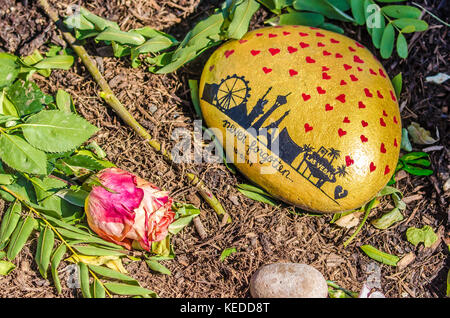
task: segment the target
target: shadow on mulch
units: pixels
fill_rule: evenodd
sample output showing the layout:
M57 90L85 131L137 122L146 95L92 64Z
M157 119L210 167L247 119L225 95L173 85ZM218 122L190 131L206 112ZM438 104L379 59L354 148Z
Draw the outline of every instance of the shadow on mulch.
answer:
M449 83L438 85L423 81L426 76L448 71L448 29L426 14L425 18L431 28L410 38L410 57L405 61L395 57L383 62L391 78L402 71L405 86L400 100L404 127L415 121L433 132L439 129L442 149L430 152L435 174L431 177L417 177L408 175L397 182L396 186L409 198L404 220L387 230L378 230L367 224L348 248L343 248L342 243L352 232L330 224L331 216L297 215L291 207L276 208L248 199L236 190L236 184L247 182L242 176L232 174L224 165L214 164L186 165L180 168L192 170L201 175L233 217L233 224L220 227L220 220L181 177L179 168L169 165L107 108L98 96L98 88L82 64L77 63L68 71L55 71L49 78L35 77L38 84L47 92L53 94L60 88L72 94L80 114L102 129L93 138L108 153L108 158L120 167L136 173L163 188L172 192L176 200L192 203L202 208L201 219L209 236L202 241L191 225L173 238L176 260L163 262L172 272L171 277L152 273L143 262L131 262L126 265L127 270L146 287L155 291L162 297L249 297L248 285L251 276L261 265L281 261L307 263L321 271L325 277L350 290L359 291L367 276L366 267L372 261L361 252L359 245L370 244L386 252L401 256L412 251L416 257L414 262L402 269L381 265L383 291L389 297L445 297L445 279L449 269L448 250L442 239L448 229L448 193L443 192L443 184L449 178L448 125L448 101ZM89 45L88 48L116 95L144 127L169 150L174 144L171 135L175 128L183 127L193 131L194 112L191 104L187 79L199 79L202 67L208 56L208 52L184 68L172 74L154 75L141 68L131 69L127 59L120 60L110 57L107 49ZM211 13L217 1L180 0L176 2L167 0L107 1L76 1L97 14L118 22L124 30L148 25L172 33L179 39L200 19ZM17 54L28 54L38 47L42 50L51 43L62 44L57 32L33 1L0 0L0 49ZM52 283L41 278L33 259L37 239L34 238L14 261L18 268L6 277L0 277L0 297L58 297ZM409 226L421 227L428 224L440 233L440 241L431 248L415 247L406 241L405 232ZM364 29L343 25L347 35L363 43L376 54ZM440 2L424 1L423 5L442 17L448 17L448 9L435 10ZM261 10L252 21L252 28L263 26L263 21L267 14ZM238 250L222 262L218 259L222 251L231 246ZM80 297L80 292L64 287L62 297ZM52 1L53 5L63 14L69 1ZM383 201L370 218L375 217L390 205ZM62 274L63 287L68 276ZM0 201L0 213L5 205ZM68 264L62 263L60 269L64 269Z

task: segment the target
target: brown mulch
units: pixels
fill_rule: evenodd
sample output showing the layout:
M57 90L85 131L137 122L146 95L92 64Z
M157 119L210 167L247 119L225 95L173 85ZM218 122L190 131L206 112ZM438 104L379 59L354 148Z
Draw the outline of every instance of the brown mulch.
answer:
M172 272L171 276L152 273L143 262L132 262L126 265L127 270L146 287L155 291L162 297L249 297L249 281L252 274L263 264L284 261L310 264L323 273L325 277L350 290L359 291L368 275L365 268L372 262L358 247L364 244L370 244L384 251L401 256L411 252L415 253L415 260L403 269L382 265L382 288L387 297L445 297L446 276L449 269L448 248L442 239L449 234L449 193L444 193L443 186L449 176L448 111L449 81L440 85L425 82L425 77L441 72L448 73L449 50L447 42L449 29L427 15L423 18L430 24L430 30L413 36L410 40L410 57L405 61L395 56L383 62L391 78L399 72L403 73L404 89L400 100L404 127L414 120L434 134L438 129L440 138L437 144L443 148L430 153L434 175L430 177L405 176L395 184L408 200L405 219L387 230L378 230L367 224L353 242L345 249L341 243L353 232L330 224L331 216L298 215L289 207L275 208L246 198L236 190L236 184L248 182L241 176L232 174L223 164L184 165L182 169L189 169L201 175L223 204L234 220L233 224L222 227L219 218L181 176L180 169L168 164L107 108L98 95L99 88L81 63L76 63L69 71L54 71L49 78L35 77L41 88L52 95L60 88L72 94L80 114L100 128L94 139L107 153L109 159L120 167L136 173L163 188L172 192L176 200L192 203L202 208L201 219L209 237L202 240L193 226L189 226L173 238L176 260L163 262ZM175 128L183 127L193 131L194 114L187 83L188 79L199 79L202 67L210 52L175 73L164 75L154 75L142 68L132 69L128 60L111 57L110 49L91 45L86 46L117 96L144 127L169 150L174 143L171 136ZM82 5L97 14L118 22L123 30L149 25L173 34L180 40L196 21L210 14L219 1L182 0L90 1L67 1L50 1L63 15L69 2ZM49 44L63 44L55 28L33 1L0 0L0 50L18 54L29 54L37 47L43 52ZM37 240L35 237L13 262L19 267L6 277L0 277L0 297L58 297L52 283L41 278L33 259ZM416 247L406 241L405 232L411 226L421 227L430 224L440 235L439 242L430 248ZM347 35L359 40L377 54L364 29L343 25ZM442 18L449 17L446 1L428 1L420 3ZM80 297L80 292L65 287L66 275L62 276L63 297ZM219 259L222 250L233 246L238 250L221 263ZM267 14L262 11L252 20L252 28L260 27ZM390 203L384 202L371 217L376 217ZM0 201L0 215L5 205ZM68 265L63 262L61 269Z

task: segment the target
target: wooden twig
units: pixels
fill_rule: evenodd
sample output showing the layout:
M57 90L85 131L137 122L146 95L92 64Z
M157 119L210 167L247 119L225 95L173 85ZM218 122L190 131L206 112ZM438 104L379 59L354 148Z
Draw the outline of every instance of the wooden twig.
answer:
M52 21L59 27L65 40L75 52L81 60L102 90L99 94L112 109L116 112L118 116L140 136L146 140L153 149L163 155L166 160L173 164L171 153L164 149L158 141L154 139L144 127L140 125L114 94L112 90L96 66L95 62L89 55L83 46L76 43L76 40L70 32L62 30L58 13L51 8L47 0L39 0L39 4ZM196 187L199 193L205 200L216 212L220 216L227 216L227 223L231 223L231 219L221 204L211 191L197 175L190 173L183 174L195 188Z

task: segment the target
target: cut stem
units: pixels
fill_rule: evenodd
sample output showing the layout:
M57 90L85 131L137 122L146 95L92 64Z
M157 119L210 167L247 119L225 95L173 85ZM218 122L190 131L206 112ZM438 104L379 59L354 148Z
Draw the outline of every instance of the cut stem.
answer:
M173 164L171 153L163 149L158 141L154 139L144 127L140 125L114 94L107 82L101 74L96 65L83 46L76 43L76 40L71 33L61 30L63 37L79 57L101 89L100 96L119 116L122 120L136 132L140 136L145 139L154 150L162 154L166 160ZM194 187L196 187L199 193L205 200L216 212L220 216L228 215L221 204L211 191L198 176L191 173L185 173L184 175ZM59 17L56 11L51 8L47 0L38 0L41 6L45 12L57 26L61 29ZM231 218L228 216L227 223L231 223Z

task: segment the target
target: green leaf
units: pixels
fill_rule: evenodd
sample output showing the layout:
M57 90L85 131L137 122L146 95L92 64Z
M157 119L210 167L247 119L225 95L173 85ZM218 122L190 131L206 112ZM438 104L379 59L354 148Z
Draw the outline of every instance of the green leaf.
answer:
M379 49L381 45L381 41L384 33L385 27L385 20L384 15L383 17L379 11L376 13L374 13L379 15L379 22L380 22L379 26L375 27L372 28L372 41L374 45L377 49Z
M13 183L14 182L14 178L13 175L7 174L0 174L0 185L9 185Z
M417 19L419 18L421 14L421 10L417 9L417 8L405 5L387 5L389 6L385 6L381 9L383 13L393 18L408 18Z
M429 158L429 156L427 153L423 152L411 152L407 154L406 154L401 157L400 156L400 160L407 163L412 161L424 158Z
M152 52L150 53L155 53L163 50L168 48L172 46L176 43L170 38L166 36L158 35L156 37L150 38L152 39L146 41L142 44L133 49L137 52L137 54L147 53Z
M20 116L31 114L42 110L45 104L51 102L52 98L44 94L34 82L22 81L23 80L18 80L8 88L7 87L6 94L9 100L14 106Z
M15 265L10 262L6 261L0 260L0 275L4 276L8 275L11 271L15 269Z
M127 283L128 284L139 286L139 283L133 278L129 276L112 269L103 266L99 266L90 264L87 266L95 273L101 276L111 279L119 280Z
M14 82L19 73L20 69L19 65L16 63L17 59L17 57L11 54L0 52L0 88L7 86Z
M389 212L386 213L381 217L372 221L371 224L378 229L386 229L388 228L395 223L403 220L404 218L399 208L395 208Z
M79 267L80 283L82 294L84 298L92 298L90 290L89 273L89 271L87 265L79 261L78 265Z
M74 190L70 189L62 189L55 193L55 195L74 205L79 207L83 207L85 206L86 198L87 198L89 194L88 192L81 189Z
M324 16L318 13L304 12L292 12L290 13L283 14L272 19L278 25L303 25L315 27L319 26L324 24ZM265 22L270 23L271 19L270 19Z
M398 36L396 46L397 52L400 58L407 58L408 54L408 44L405 37L402 33L399 33Z
M55 55L57 56L47 57L45 58L33 66L36 68L39 69L59 69L68 70L72 66L74 61L74 57L70 55Z
M240 39L247 33L249 26L250 21L255 12L259 9L259 3L254 0L242 0L234 9L233 17L228 27L227 34L229 38L236 39Z
M186 216L178 219L169 225L169 229L168 227L169 233L170 233L174 235L181 231L183 228L190 224L193 219L196 216Z
M113 41L117 43L122 44L137 46L141 45L145 42L145 38L141 35L135 32L127 32L119 30L114 28L109 27L96 36L95 41Z
M58 294L60 294L62 290L58 272L58 267L67 250L67 248L65 244L60 244L55 250L52 255L51 258L51 272L54 284L57 290Z
M102 248L97 247L93 246L89 246L73 245L72 247L76 249L79 252L84 255L95 256L122 256L125 254L124 253L120 251Z
M408 130L406 128L402 128L402 132L401 147L399 147L403 150L408 151L412 151L412 146L409 140L408 134Z
M397 99L399 99L401 94L402 88L402 74L400 71L392 80L392 82Z
M233 253L237 252L236 248L232 247L233 248L227 248L223 250L220 257L220 261L222 262L229 256Z
M364 9L365 9L363 0L350 0L351 11L355 20L355 22L359 25L364 25L365 23L365 16Z
M20 219L22 208L20 201L16 200L8 208L3 216L1 225L0 226L0 246L6 243L16 227Z
M344 29L343 29L340 27L331 23L324 23L320 25L320 28L322 28L326 30L330 30L330 31L342 34L344 34Z
M107 28L119 29L119 27L117 23L102 18L92 13L83 7L80 7L80 12L82 16L95 25L95 28L99 31L101 31Z
M408 228L406 232L406 236L408 241L412 244L416 246L420 243L423 242L425 247L429 247L432 245L436 242L438 238L434 231L430 226L426 225L420 229L413 227Z
M378 2L385 3L401 2L407 1L405 0L377 0Z
M58 89L56 96L56 105L58 109L65 112L70 113L73 111L74 107L73 101L71 95L65 91L61 89Z
M54 237L54 233L50 227L46 226L41 232L38 241L37 248L35 256L36 263L38 264L39 270L42 276L46 279L47 277L47 273L48 267L50 263L50 259L55 241Z
M9 99L6 93L6 89L3 89L0 95L0 115L2 115L2 124L12 120L16 121L20 119L18 118L19 114L15 107Z
M2 258L6 257L6 252L5 252L1 250L0 251L0 259L4 259Z
M79 146L94 134L98 129L82 118L75 114L56 110L46 110L30 117L25 123L22 128L24 136L30 144L39 149L49 152L62 152L72 150Z
M138 286L125 284L117 283L112 283L108 282L103 285L111 292L115 294L122 295L128 295L135 296L137 295L142 296L146 296L148 295L152 297L157 297L156 293L148 289Z
M47 173L46 158L45 153L31 146L26 140L19 136L2 133L0 136L0 159L10 167L15 170L32 174L44 175Z
M405 27L401 29L401 33L411 33L416 31L416 29L414 25L409 25L405 26Z
M419 32L424 31L428 29L428 25L425 21L416 19L404 18L400 18L402 19L397 19L392 21L392 23L396 26L401 29L403 29L411 25L415 27L415 32Z
M413 175L422 176L428 176L433 174L434 172L433 170L416 167L406 164L405 164L403 168L405 171Z
M95 298L105 298L106 294L104 287L102 285L99 280L94 280L94 281L91 285L91 293L94 299Z
M103 169L105 167L97 160L89 156L83 155L75 155L69 158L61 159L57 163L65 165L70 166L71 170L77 170L77 168L81 168L86 169L93 171L99 171Z
M202 114L200 106L199 93L198 81L190 79L189 81L188 79L188 84L190 89L192 102L193 102L194 109L198 118L202 119Z
M166 267L158 262L154 260L149 260L151 259L147 260L146 261L146 262L148 266L152 271L160 273L166 275L171 275L171 271Z
M12 234L8 248L7 253L7 257L10 261L14 259L23 248L37 223L35 219L31 217L27 217L25 220L21 220Z
M380 48L380 53L382 57L386 59L390 57L392 53L394 45L395 37L395 31L393 26L390 22L385 28L381 39Z
M329 18L347 22L354 21L354 19L343 11L326 0L317 0L313 1L309 0L294 0L293 7L297 10L303 10L315 12L320 13Z
M109 242L106 241L102 239L89 234L81 230L76 228L79 232L76 232L69 230L65 228L57 228L58 232L64 237L69 239L76 240L83 243L96 243L102 245L120 249L121 247L116 244ZM65 222L59 221L59 222L60 227L61 225L65 224ZM51 221L55 223L57 222L54 222L59 220L55 219ZM71 227L70 225L66 225L66 227ZM86 234L80 234L84 232Z
M399 257L394 255L389 254L381 251L370 245L365 245L361 246L361 248L364 252L366 255L375 260L387 265L393 266L397 266L397 262L399 261Z
M269 197L264 196L257 193L252 192L240 189L237 190L247 197L253 200L271 205L271 206L275 206L279 205L279 203Z

